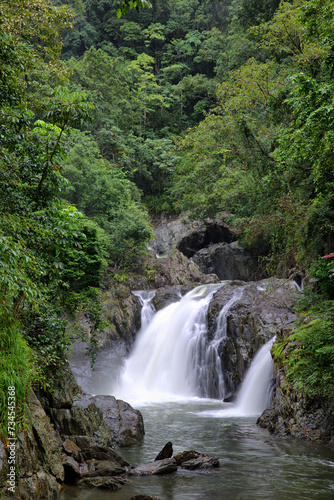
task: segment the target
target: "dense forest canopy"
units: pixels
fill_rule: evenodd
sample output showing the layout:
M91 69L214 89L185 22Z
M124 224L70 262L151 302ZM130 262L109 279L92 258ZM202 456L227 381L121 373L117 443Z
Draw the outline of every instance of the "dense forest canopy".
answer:
M187 212L189 217L217 217L228 211L229 222L269 275L287 275L290 270L310 270L320 283L320 290L303 304L311 323L297 330L298 347L287 357L282 344L276 354L289 361L291 375L300 388L313 394L334 392L330 376L334 364L333 329L333 257L321 258L333 250L334 209L333 142L333 95L334 0L156 0L151 2L135 0L21 0L16 2L2 1L0 6L0 242L1 285L0 294L0 356L4 361L0 373L0 415L5 403L5 388L15 384L21 413L28 389L33 383L48 384L47 372L62 361L70 336L65 318L74 313L88 315L95 330L102 328L100 296L103 273L128 269L144 255L153 234L149 214ZM3 436L6 428L4 419L1 424Z

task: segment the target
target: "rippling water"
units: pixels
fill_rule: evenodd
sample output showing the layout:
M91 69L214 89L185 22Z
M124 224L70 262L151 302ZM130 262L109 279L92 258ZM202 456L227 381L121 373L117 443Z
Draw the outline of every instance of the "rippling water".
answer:
M149 494L163 500L259 500L327 500L334 499L334 452L323 447L290 440L276 439L270 436L267 431L256 426L256 417L233 417L232 405L210 400L190 400L184 401L146 404L142 407L137 407L143 414L146 433L143 443L127 449L122 448L119 452L134 465L153 460L166 442L172 441L174 453L191 449L220 458L220 469L191 471L179 470L175 474L164 476L135 477L118 492L108 492L85 490L67 487L61 495L61 500L127 500L132 496L139 494Z

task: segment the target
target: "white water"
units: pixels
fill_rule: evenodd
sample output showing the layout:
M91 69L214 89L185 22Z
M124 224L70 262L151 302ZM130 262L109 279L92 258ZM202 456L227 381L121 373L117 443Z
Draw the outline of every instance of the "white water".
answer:
M142 303L141 318L141 329L145 329L148 325L152 319L155 313L155 309L151 302L155 295L155 290L151 290L147 291L133 291L132 293L139 298L141 305Z
M205 349L207 328L207 310L212 296L223 284L207 285L198 287L187 294L178 302L170 305L155 314L153 318L146 328L142 328L137 337L133 351L127 361L120 379L120 386L114 390L115 395L131 402L172 400L200 396L200 380L202 368L203 354Z
M270 406L271 398L271 383L273 379L273 361L271 355L271 349L276 337L274 337L268 342L262 346L256 354L245 376L236 400L236 410L241 414L260 414L267 408Z
M181 399L214 397L222 401L225 395L224 370L221 359L221 341L227 334L227 318L229 310L241 298L244 288L238 287L219 313L216 331L211 341L208 340L207 313L210 301L215 293L224 283L217 285L205 285L196 288L183 297L178 303L173 303L155 314L151 302L154 292L134 292L140 299L143 306L142 313L142 327L138 334L132 353L125 363L118 387L111 391L117 397L138 405L148 402L176 401ZM229 411L222 410L223 416L259 414L270 404L270 387L272 379L273 364L270 351L274 338L258 351L246 375L235 404Z

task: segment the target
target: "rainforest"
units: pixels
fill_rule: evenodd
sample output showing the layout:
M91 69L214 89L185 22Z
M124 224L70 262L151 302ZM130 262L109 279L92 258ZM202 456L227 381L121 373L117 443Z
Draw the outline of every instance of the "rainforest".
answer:
M78 362L94 379L105 347L113 364L140 350L136 343L136 334L174 304L152 335L158 337L173 314L190 317L198 304L196 323L208 333L205 342L195 355L199 372L191 376L192 396L204 398L211 412L210 400L232 402L257 351L276 335L270 347L276 375L276 404L268 401L258 424L273 434L315 442L332 454L334 435L334 285L334 0L4 0L0 4L0 473L1 498L56 498L64 483L85 485L92 471L78 472L91 460L111 461L111 451L92 454L92 445L71 437L87 435L89 422L98 421L99 435L107 436L100 407L108 403L88 398L114 397L112 380L102 394L93 384L86 386L69 354L73 345L85 352ZM225 243L242 256L245 268L237 272L202 262L205 248ZM44 446L47 460L34 447L43 413L51 430L70 442L56 464L50 457L59 451L55 440ZM88 419L85 431L60 423L54 412L70 411L77 397L80 419ZM115 459L123 473L140 453L146 461L148 451L136 448L123 459ZM30 454L31 471L22 458L10 469L10 445L16 441L22 457ZM205 498L207 494L172 496L165 484L164 497L160 490L149 490L163 500ZM92 486L116 490L123 486L116 481ZM328 489L320 494L315 486L309 499L328 498ZM209 344L214 361L210 369L203 354ZM113 449L115 442L105 436L97 446ZM166 391L177 393L182 384L177 367L176 385ZM177 350L175 336L166 367ZM145 350L153 353L155 340L149 341ZM236 309L242 297L249 309ZM226 498L237 499L241 493L233 490ZM160 417L147 416L155 427ZM281 499L277 496L255 496L250 498ZM141 375L134 371L133 387ZM192 401L192 415L200 410ZM168 239L166 246L153 241ZM167 227L168 237L158 232ZM293 425L305 429L294 433ZM145 368L151 364L143 355ZM179 314L175 304L185 308ZM178 240L175 231L184 231Z

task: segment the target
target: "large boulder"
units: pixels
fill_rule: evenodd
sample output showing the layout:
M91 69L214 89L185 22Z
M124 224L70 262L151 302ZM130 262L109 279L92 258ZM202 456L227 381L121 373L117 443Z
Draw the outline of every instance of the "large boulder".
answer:
M69 438L73 441L75 436L84 436L93 438L93 442L99 445L108 447L116 445L121 446L128 446L139 442L143 439L144 433L144 427L142 415L139 411L134 409L127 403L112 396L94 396L87 394L83 394L74 400L71 408L51 408L48 410L52 421L55 427L63 437L64 439Z
M237 280L250 281L259 279L260 275L256 260L243 248L239 246L237 241L230 243L219 243L210 245L207 247L200 250L193 255L192 259L200 268L203 273L210 274L215 273L220 280Z
M235 394L257 350L278 332L284 326L293 324L295 317L293 310L298 292L295 286L291 281L272 278L255 282L247 283L240 281L231 281L222 286L216 293L210 304L208 312L209 332L209 339L218 338L217 348L224 370L224 382L226 390L226 396ZM212 397L216 396L213 385Z
M131 405L126 402L119 400L112 396L89 396L89 400L94 402L98 408L102 410L104 420L111 431L115 441L119 447L124 447L132 445L142 441L145 433L144 428L144 424L142 415L139 411L134 409Z
M190 257L199 250L213 243L224 242L230 243L236 239L236 236L226 223L224 217L219 220L204 220L190 221L185 214L175 219L169 219L165 218L159 221L154 228L155 238L151 244L151 248L155 251L157 255L166 256L170 254L172 250L177 249L181 251L185 256Z

